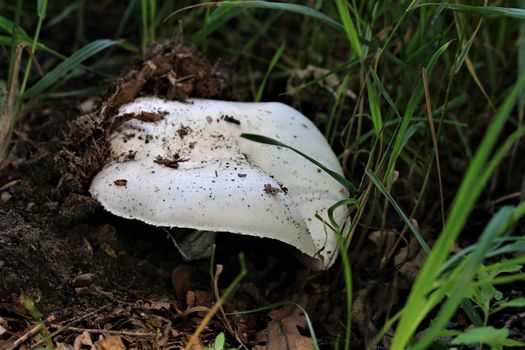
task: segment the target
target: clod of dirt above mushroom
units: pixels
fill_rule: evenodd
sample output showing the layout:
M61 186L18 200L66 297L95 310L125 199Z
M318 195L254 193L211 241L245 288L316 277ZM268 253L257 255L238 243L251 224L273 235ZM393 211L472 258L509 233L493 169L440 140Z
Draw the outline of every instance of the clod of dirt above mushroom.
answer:
M331 266L338 250L336 236L327 225L315 216L328 220L327 210L330 206L346 197L348 193L341 184L307 160L284 148L258 144L241 138L241 133L255 133L269 136L298 149L342 175L342 171L337 158L324 138L311 121L294 109L279 103L247 103L192 99L186 103L165 101L154 97L145 97L122 106L116 120L127 119L110 135L111 149L109 164L94 178L90 191L108 211L125 218L141 220L151 225L188 228L216 232L228 232L275 239L291 245L314 259L310 265L326 269ZM334 212L334 219L341 227L348 216L347 210L342 207ZM129 118L130 115L142 115L159 115L154 119Z

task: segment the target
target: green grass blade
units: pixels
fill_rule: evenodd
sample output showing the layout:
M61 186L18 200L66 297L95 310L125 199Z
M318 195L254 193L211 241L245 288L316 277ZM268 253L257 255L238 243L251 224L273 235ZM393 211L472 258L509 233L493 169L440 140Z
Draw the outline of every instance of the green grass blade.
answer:
M438 276L440 268L446 259L454 244L477 200L488 180L490 171L486 171L486 165L492 150L502 129L505 124L517 98L518 89L524 85L525 80L521 79L506 98L486 132L476 153L469 166L452 205L448 219L442 232L438 238L430 255L420 271L412 288L406 304L403 310L403 314L396 330L391 349L406 349L410 340L418 327L418 323L414 322L414 315L419 315L421 307L425 304L429 290ZM480 174L486 173L485 177L480 181Z
M50 28L58 24L67 18L75 11L79 8L81 2L77 1L76 1L65 7L64 6L60 13L51 18L46 25L45 28Z
M273 56L266 72L255 97L255 102L260 102L268 79L275 66L279 60L283 53L285 48L285 44L283 42Z
M462 12L467 14L471 14L484 17L497 18L511 18L523 20L525 19L525 9L516 8L512 8L492 6L475 6L459 4L447 3L425 3L414 6L414 8L419 8L429 6L439 6L446 9Z
M228 1L211 3L219 7L232 7L255 8L286 11L314 18L331 27L338 30L344 30L343 25L325 14L313 8L301 5L281 2L255 1L247 0L245 1Z
M383 125L382 121L382 117L380 109L379 101L377 97L375 89L373 85L368 78L366 81L369 105L371 117L374 129L376 136L379 136L382 130Z
M305 158L320 168L336 180L351 192L356 192L357 188L348 180L343 176L334 171L329 169L314 159L294 148L269 137L264 136L255 134L243 133L240 137L256 142L286 148L291 150Z
M4 30L6 32L11 35L13 35L13 33L16 33L17 41L22 42L30 43L31 42L31 38L30 37L23 29L18 26L16 26L14 22L10 20L5 17L0 15L0 29Z
M37 8L38 20L37 25L31 46L31 50L34 55L35 53L39 38L40 32L42 25L47 13L47 0L39 0L37 4ZM23 95L26 87L30 72L32 64L32 59L28 60L19 92L19 95ZM18 99L20 104L21 99ZM17 106L17 110L20 108Z
M403 150L404 146L408 140L408 136L409 127L417 107L423 95L424 89L423 83L421 80L417 85L413 93L408 102L406 110L396 135L394 144L392 148L391 156L389 159L385 175L385 179L387 179L387 183L389 183L391 178L398 158ZM451 40L440 47L433 55L426 66L429 78L431 76L434 66L439 58L448 48L452 42Z
M244 12L244 8L221 7L216 9L206 18L206 22L203 26L203 28L191 36L192 41L198 43L202 44L203 39L222 27L229 21L234 18L240 15Z
M346 1L342 0L336 0L335 2L348 40L350 43L353 50L358 58L361 59L363 58L363 51L356 28L352 20L348 9L348 5Z
M338 246L341 257L343 268L343 275L345 284L346 314L346 329L344 346L345 350L348 350L350 346L352 312L353 285L352 280L352 273L345 242L346 235L340 230L340 226L334 218L334 211L341 206L353 205L360 209L360 202L354 198L346 198L336 203L329 208L327 212L330 223L337 236L338 242Z
M8 90L16 84L17 78L15 75L19 73L15 71L15 63L17 47L19 43L18 39L20 30L20 26L19 26L22 9L22 0L16 0L15 18L14 22L8 21L7 25L11 25L10 33L12 33L11 44L9 55L8 77L7 82ZM2 26L5 24L1 24Z
M395 103L387 91L377 74L374 70L370 70L370 73L373 79L375 85L378 87L381 94L385 100L389 105L392 109L398 118L402 118L399 112Z
M156 38L156 21L155 21L157 9L156 8L156 0L149 0L149 39L151 43L155 42Z
M94 96L98 96L102 95L107 88L106 84L100 86L81 89L62 91L51 92L46 95L46 98L62 98L81 97Z
M117 41L106 39L99 39L88 44L80 49L48 73L24 93L23 98L30 98L42 92L54 84L66 74L78 66L84 61L99 52L118 43Z
M148 0L140 0L140 4L141 24L141 52L143 56L146 54L148 43L149 42L148 37L149 33L148 32Z
M366 170L366 174L377 188L385 197L393 207L414 236L424 251L428 254L430 254L430 248L416 228L402 209L399 205L391 195L374 172L368 169Z

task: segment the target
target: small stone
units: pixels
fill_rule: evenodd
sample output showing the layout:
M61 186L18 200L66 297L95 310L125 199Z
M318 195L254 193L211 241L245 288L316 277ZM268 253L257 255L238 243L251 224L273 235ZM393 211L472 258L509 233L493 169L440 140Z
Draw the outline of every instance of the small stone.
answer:
M72 284L75 288L83 287L87 287L90 286L93 282L95 275L92 273L85 273L80 275L79 275L73 279Z
M3 203L7 203L10 199L13 196L7 192L2 192L0 196L1 200Z

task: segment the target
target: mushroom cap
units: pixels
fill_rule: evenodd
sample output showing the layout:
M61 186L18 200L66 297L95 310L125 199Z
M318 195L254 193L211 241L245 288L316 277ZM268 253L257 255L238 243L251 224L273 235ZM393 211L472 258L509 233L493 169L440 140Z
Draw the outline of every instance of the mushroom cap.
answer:
M177 227L219 232L228 232L275 239L291 245L316 260L319 266L326 269L332 264L337 254L337 240L331 229L317 218L316 214L327 220L327 209L336 202L347 197L348 193L342 185L316 166L289 149L257 143L241 138L241 133L254 133L270 137L299 150L342 175L339 161L322 135L313 123L298 111L282 103L246 103L196 99L185 102L167 101L154 97L144 97L122 106L118 116L159 115L149 120L133 117L116 128L110 136L110 162L95 176L89 191L109 212L122 217L139 220L155 226ZM335 219L341 226L348 216L347 208L341 207L334 212Z

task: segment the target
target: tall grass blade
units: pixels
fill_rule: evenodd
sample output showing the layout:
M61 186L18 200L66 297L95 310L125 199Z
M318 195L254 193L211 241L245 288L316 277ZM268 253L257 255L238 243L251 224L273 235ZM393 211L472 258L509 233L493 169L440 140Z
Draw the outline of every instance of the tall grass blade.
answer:
M206 22L203 26L203 28L191 36L193 42L202 43L203 38L207 37L212 33L224 26L227 22L236 17L242 14L246 10L243 8L221 7L216 9L206 18Z
M283 53L285 48L285 44L283 42L273 56L270 63L268 68L265 74L255 97L255 102L260 102L268 79L275 66L279 60Z
M221 8L255 8L286 11L314 18L337 30L342 31L344 30L343 26L338 22L329 16L313 8L306 6L296 4L280 2L275 2L251 0L246 0L244 1L233 1L207 2L203 3L192 6L192 7L211 6ZM165 21L182 10L179 10L172 13L166 18L163 20Z
M30 98L42 92L51 86L73 69L79 66L82 62L103 50L119 43L118 41L106 39L99 39L88 44L80 49L48 73L24 93L23 98Z
M359 36L353 21L352 20L347 6L349 6L347 2L343 0L335 0L336 5L348 40L350 43L354 53L357 58L362 59L363 57L363 50L359 41Z
M391 195L381 181L374 172L368 169L366 170L366 174L377 188L385 197L393 207L414 236L424 251L428 254L430 254L430 249L428 245L424 239L414 225L407 216L399 205Z
M48 22L44 27L45 28L50 28L58 24L67 18L75 11L80 7L80 1L76 1L67 6L63 7L60 13L54 16Z
M377 74L374 70L370 70L370 73L373 79L374 83L378 88L382 96L392 109L397 117L401 119L401 116L395 103L387 91Z
M423 83L421 80L417 85L408 103L396 136L385 174L386 183L388 184L391 178L397 161L408 139L409 126L411 122L417 107L423 95L424 89ZM434 67L439 57L447 50L451 43L451 40L440 47L433 55L426 66L427 71L429 76L431 76Z
M18 39L20 30L20 26L19 26L22 9L23 0L17 0L16 3L15 14L15 18L14 23L8 20L4 21L0 25L4 26L6 25L10 25L10 29L8 31L12 34L11 41L11 45L9 55L9 60L8 75L7 84L9 90L13 87L13 83L18 80L14 77L15 69L16 53L18 49L19 40ZM22 33L25 34L25 32Z
M336 203L329 208L327 212L330 223L334 232L337 236L338 242L338 246L341 257L343 268L343 275L345 284L346 314L346 329L344 346L345 350L348 350L350 346L352 312L353 287L351 265L348 257L347 248L345 241L346 234L342 232L340 227L334 218L334 211L341 206L354 205L359 209L360 205L359 201L354 198L346 198Z
M42 25L47 13L47 0L39 0L37 4L37 10L38 20L37 25L31 46L31 51L34 56L36 50ZM23 95L27 84L32 63L32 59L29 59L26 65L26 69L25 70L24 75L20 89L20 95Z
M20 27L10 20L5 17L0 15L0 29L4 30L6 32L11 35L11 39L14 33L16 34L16 40L19 42L31 43L31 39L29 35Z
M148 35L149 37L148 26L148 0L140 0L140 4L141 26L141 52L144 57L146 53L149 40Z
M367 79L366 81L369 105L371 117L374 129L376 136L379 136L382 130L383 125L382 121L382 117L380 109L379 101L377 97L376 92L372 83Z
M525 9L491 6L475 6L459 4L447 3L422 3L424 4L419 4L413 7L416 8L430 6L439 6L451 10L463 12L468 14L472 14L484 17L499 18L513 18L522 20L525 19Z
M149 0L148 4L149 10L149 39L150 43L151 43L155 42L156 38L156 9L156 0Z

